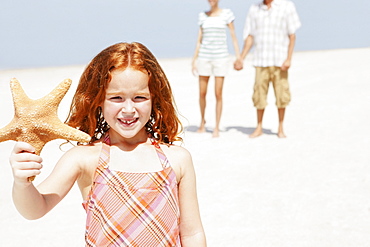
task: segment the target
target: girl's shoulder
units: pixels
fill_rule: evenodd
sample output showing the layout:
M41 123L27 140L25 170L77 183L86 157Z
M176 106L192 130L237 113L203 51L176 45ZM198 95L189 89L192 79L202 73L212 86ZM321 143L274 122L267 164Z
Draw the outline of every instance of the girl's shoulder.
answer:
M168 153L172 155L187 156L191 156L190 152L185 148L181 146L173 144L168 145L166 144L161 144L160 146L165 153Z
M192 171L194 169L193 166L192 158L190 152L185 148L180 146L174 145L160 145L168 160L171 166L175 172L177 177L177 181L180 182L184 176L188 171Z
M93 143L84 145L79 145L75 146L67 151L63 156L67 159L74 161L74 163L81 164L81 165L90 163L90 162L94 161L99 158L102 146L101 142L97 142Z
M96 142L88 144L77 145L68 150L67 152L75 153L76 152L89 153L99 151L97 150L101 149L102 142L100 141L96 141Z
M160 144L161 148L167 157L171 165L175 165L176 164L182 166L191 163L192 165L192 158L190 152L185 148L181 146L175 145L161 145Z

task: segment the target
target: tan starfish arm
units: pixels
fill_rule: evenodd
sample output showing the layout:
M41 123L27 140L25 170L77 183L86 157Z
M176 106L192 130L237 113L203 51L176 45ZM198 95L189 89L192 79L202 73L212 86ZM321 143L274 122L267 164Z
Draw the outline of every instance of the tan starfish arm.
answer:
M13 128L12 122L0 130L0 142L9 141L9 140L26 142L30 144L35 147L36 151L35 153L39 155L42 149L45 145L48 142L55 139L63 139L67 140L80 142L84 143L88 143L90 141L91 137L86 133L76 129L64 124L52 127L55 129L49 130L40 130L40 132L29 132L23 133L19 128Z
M67 140L80 142L84 143L88 143L91 139L90 135L77 129L71 127L65 124L61 123L62 124L55 124L52 129L49 130L50 133L46 134L49 135L47 139L63 139Z
M67 79L63 81L47 95L40 99L36 100L30 99L25 93L18 80L13 78L10 83L13 98L14 108L14 118L9 124L0 130L0 142L10 140L26 142L32 145L35 149L35 153L39 155L47 142L56 139L63 139L81 142L89 142L91 138L88 134L62 123L59 119L57 114L58 106L68 90L71 84L71 80ZM33 178L30 179L32 182Z
M15 112L15 116L16 115L18 114L18 110L22 108L24 105L28 105L28 103L32 101L26 94L23 89L19 82L16 78L12 78L10 82L10 86L12 94Z
M18 128L14 128L14 123L13 125L14 120L11 122L6 126L0 129L0 142L9 141L7 140L12 140L16 141L16 138L14 138L18 135L20 135L20 130Z
M10 83L15 111L14 119L6 126L0 130L0 142L10 140L21 141L29 143L36 148L36 153L39 154L46 143L55 139L63 139L81 142L89 142L91 138L88 134L71 127L61 122L58 117L57 112L60 101L63 99L71 84L71 80L67 79L63 81L53 90L47 95L37 100L30 99L25 93L18 80L13 78Z
M54 107L59 105L61 101L69 89L72 83L73 82L69 79L65 79L55 88L47 95L40 99L38 99L44 103L44 105L50 105L50 107Z

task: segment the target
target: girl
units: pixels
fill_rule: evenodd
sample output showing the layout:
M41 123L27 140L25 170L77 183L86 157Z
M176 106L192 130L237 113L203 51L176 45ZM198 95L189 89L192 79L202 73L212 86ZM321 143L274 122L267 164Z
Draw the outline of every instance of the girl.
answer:
M152 53L140 43L120 43L111 46L99 53L89 64L82 75L72 103L67 122L70 126L77 128L92 136L91 144L77 146L66 152L58 162L53 171L37 188L27 178L39 174L42 167L42 158L34 154L34 148L29 144L20 142L16 144L10 158L14 176L13 199L18 210L26 219L36 219L42 217L63 199L76 181L81 191L87 216L85 236L86 246L206 246L205 236L200 217L196 192L195 175L191 157L187 150L172 143L182 140L179 136L182 126L176 114L170 85L163 71Z
M199 20L198 22L200 26L196 47L192 63L193 74L199 74L199 100L201 116L201 123L198 132L205 132L205 118L206 98L208 82L211 75L215 77L216 114L216 122L212 137L219 137L219 128L222 110L222 94L224 79L228 69L229 59L228 49L226 39L226 29L229 28L237 60L240 56L238 43L233 22L235 18L233 12L229 9L221 9L218 5L219 0L208 0L211 9L207 12L201 12L199 15Z

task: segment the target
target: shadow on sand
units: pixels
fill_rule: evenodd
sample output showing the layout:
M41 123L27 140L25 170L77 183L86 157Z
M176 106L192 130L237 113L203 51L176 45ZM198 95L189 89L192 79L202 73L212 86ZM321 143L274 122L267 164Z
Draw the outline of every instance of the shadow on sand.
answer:
M230 127L226 127L223 131L222 129L221 132L227 132L231 130L235 130L244 134L248 135L252 134L255 129L253 126L253 128L249 127L233 126L228 126ZM197 126L192 125L184 127L184 130L188 132L197 132L197 131L199 127ZM263 133L267 135L276 135L278 134L273 132L269 129L263 129ZM214 131L210 128L206 128L206 132L208 133L212 133Z
M184 127L184 131L189 132L197 132L199 127L200 126L189 125L191 126L186 126ZM204 132L208 133L212 133L214 131L210 128L207 128L206 126L206 131Z

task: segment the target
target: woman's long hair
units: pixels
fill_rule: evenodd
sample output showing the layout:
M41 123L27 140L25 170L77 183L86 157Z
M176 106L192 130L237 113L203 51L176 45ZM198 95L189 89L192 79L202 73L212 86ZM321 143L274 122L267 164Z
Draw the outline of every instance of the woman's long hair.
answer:
M146 125L146 129L149 135L154 138L160 143L171 143L182 140L179 134L184 130L178 118L175 104L169 82L167 78L155 57L144 45L135 42L133 43L120 43L110 46L99 53L88 65L82 75L71 105L69 114L66 121L69 126L76 128L89 134L92 138L91 142L99 139L110 129L105 120L100 106L105 99L106 89L112 78L112 72L117 69L122 70L130 68L149 74L149 83L148 83L152 101L152 110L150 118Z

